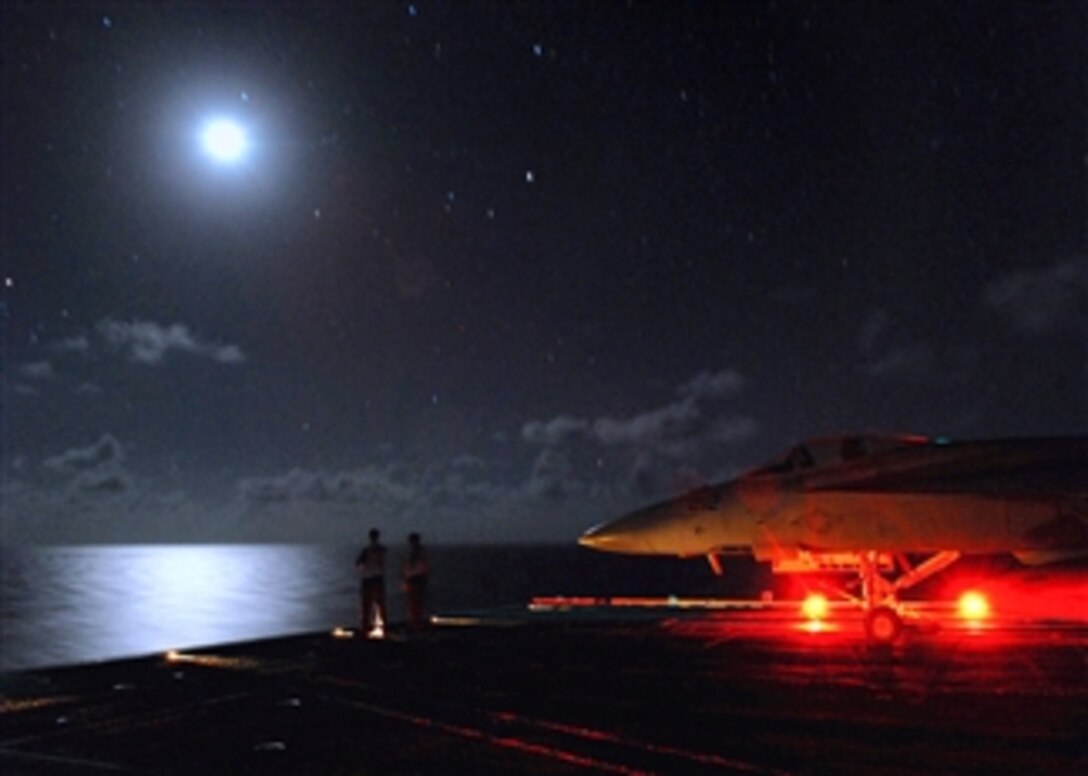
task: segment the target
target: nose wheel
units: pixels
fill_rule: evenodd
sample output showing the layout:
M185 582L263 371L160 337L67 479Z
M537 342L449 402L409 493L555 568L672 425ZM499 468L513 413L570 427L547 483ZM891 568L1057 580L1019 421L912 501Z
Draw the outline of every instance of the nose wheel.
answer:
M866 613L864 624L868 639L875 644L892 644L899 638L903 629L903 622L898 613L891 606L877 606Z

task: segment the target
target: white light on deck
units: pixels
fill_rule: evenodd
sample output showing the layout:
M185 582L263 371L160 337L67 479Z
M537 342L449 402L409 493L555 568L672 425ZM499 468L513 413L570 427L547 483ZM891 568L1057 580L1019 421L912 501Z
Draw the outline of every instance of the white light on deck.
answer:
M385 638L385 627L381 611L380 609L375 611L373 625L367 635L367 639L380 640Z

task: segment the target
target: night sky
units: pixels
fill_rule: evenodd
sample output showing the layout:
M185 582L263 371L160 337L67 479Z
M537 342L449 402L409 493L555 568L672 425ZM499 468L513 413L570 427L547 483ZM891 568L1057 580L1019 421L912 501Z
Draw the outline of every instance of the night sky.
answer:
M1071 3L388 3L269 6L8 3L3 8L3 542L359 541L373 524L393 541L415 529L432 542L573 541L584 528L628 509L761 463L801 438L852 431L977 437L1088 434L1088 329L1086 5ZM216 116L234 120L245 134L238 159L217 159L202 143L202 128Z

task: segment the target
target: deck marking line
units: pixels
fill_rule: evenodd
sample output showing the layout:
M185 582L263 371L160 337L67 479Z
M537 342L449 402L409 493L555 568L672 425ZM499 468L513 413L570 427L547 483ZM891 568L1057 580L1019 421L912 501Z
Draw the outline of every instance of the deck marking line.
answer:
M518 738L496 736L478 728L446 722L434 718L416 715L362 701L336 698L325 696L325 700L338 703L370 713L405 722L416 726L436 729L443 732L505 748L550 758L555 760L605 772L624 774L624 776L651 776L652 772L638 769L576 753L571 751L534 743Z
M2 747L0 751L0 761L9 760L19 760L75 766L99 770L118 771L125 772L131 769L117 764L72 757L68 757L37 752L28 752Z

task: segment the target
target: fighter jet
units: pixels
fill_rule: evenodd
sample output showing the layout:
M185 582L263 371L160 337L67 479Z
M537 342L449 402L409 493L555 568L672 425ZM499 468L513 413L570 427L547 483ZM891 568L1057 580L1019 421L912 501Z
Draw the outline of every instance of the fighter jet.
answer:
M590 529L578 541L586 547L617 553L689 557L706 556L715 572L721 574L723 556L750 554L779 573L846 572L856 576L861 593L847 595L865 610L864 626L871 641L890 643L899 637L903 627L899 594L954 563L961 555L1013 553L1024 564L1035 565L1088 555L1088 437L988 440L953 442L922 437L853 435L815 439L800 443L778 459L726 483L705 487Z

